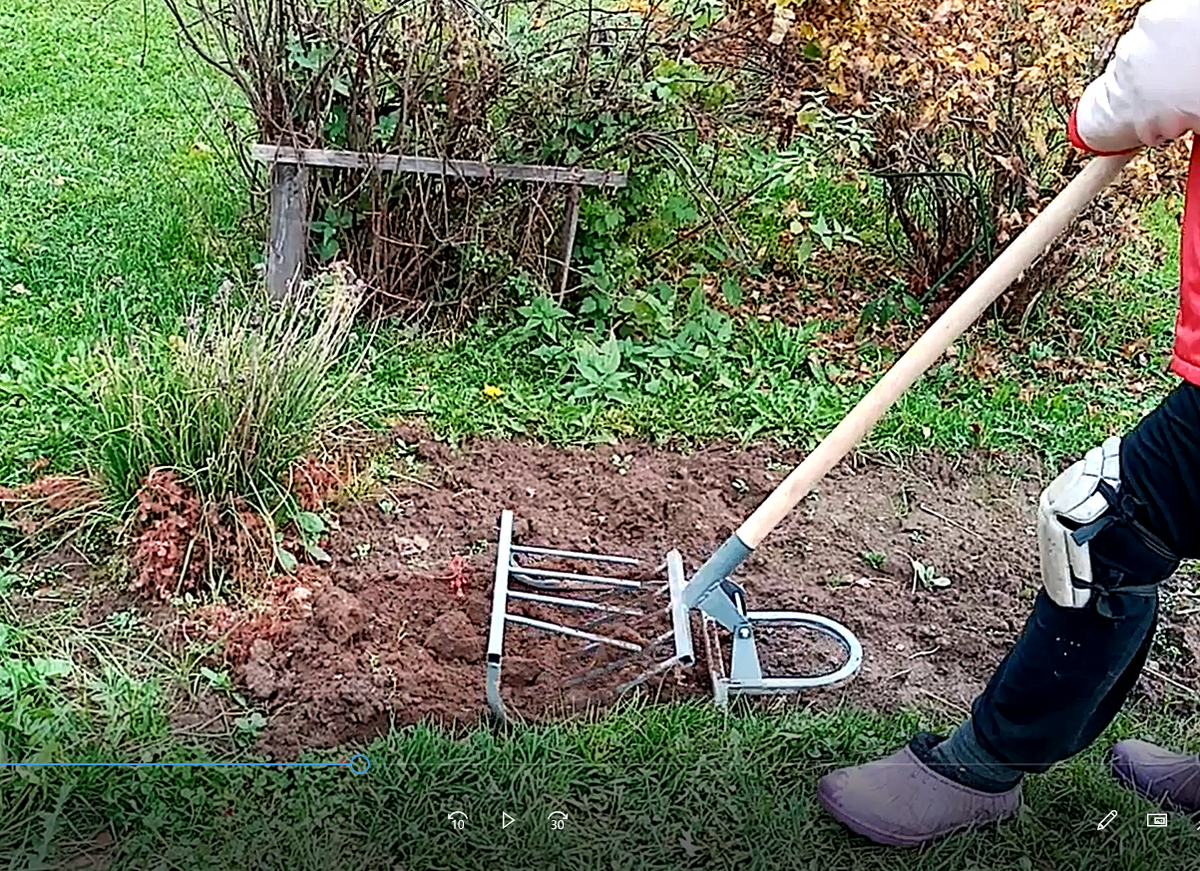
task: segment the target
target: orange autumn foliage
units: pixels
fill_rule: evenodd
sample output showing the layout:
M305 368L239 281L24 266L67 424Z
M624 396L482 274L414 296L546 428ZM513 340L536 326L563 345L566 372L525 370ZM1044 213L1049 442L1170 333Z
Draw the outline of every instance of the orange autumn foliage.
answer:
M1134 0L941 0L929 3L886 0L743 0L737 18L755 21L760 45L768 43L776 76L771 112L783 137L804 136L804 110L814 92L824 93L833 108L861 113L875 137L869 168L884 182L888 201L906 242L911 289L917 296L934 287L943 305L970 281L1046 204L1087 159L1069 147L1064 134L1068 115L1083 88L1104 66L1118 37L1129 27L1140 3ZM1148 197L1173 188L1185 172L1187 143L1139 157L1085 230L1043 262L1012 295L1021 315L1032 286L1053 284L1077 263L1084 247L1107 244L1136 226L1131 213Z

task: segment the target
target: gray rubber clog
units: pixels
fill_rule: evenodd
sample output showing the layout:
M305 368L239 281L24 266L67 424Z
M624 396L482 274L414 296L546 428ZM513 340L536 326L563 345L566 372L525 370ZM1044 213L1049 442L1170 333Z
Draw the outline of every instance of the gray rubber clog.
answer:
M1189 813L1200 813L1200 758L1195 754L1174 753L1145 741L1132 739L1119 742L1112 750L1113 774L1121 781L1142 795L1171 809Z
M965 787L930 769L907 746L890 756L864 765L840 769L825 775L818 784L818 800L833 817L853 831L877 843L892 846L919 846L961 829L998 822L1013 815L1021 804L1021 785L999 793L983 792Z

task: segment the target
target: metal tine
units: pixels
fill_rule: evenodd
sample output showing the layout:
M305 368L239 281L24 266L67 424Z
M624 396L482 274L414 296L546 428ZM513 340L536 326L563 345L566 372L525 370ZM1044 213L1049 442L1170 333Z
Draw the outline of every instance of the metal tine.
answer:
M595 593L603 595L611 594L623 590L610 585L590 584L585 582L569 581L539 580L526 576L520 572L515 571L510 573L510 577L524 585L540 590L582 593Z
M659 575L664 574L667 570L668 565L667 562L663 562L652 571L643 572L643 574L639 577L644 580L648 580L653 577ZM663 590L667 589L667 585L664 585Z
M510 599L518 599L573 608L588 609L623 615L640 617L646 615L642 610L582 600L515 591L510 590L508 594Z
M577 649L567 654L573 659L581 659L599 652L599 645L593 642L590 642L582 645ZM642 650L651 649L659 645L672 638L674 634L672 630L649 641ZM593 625L591 622L584 625Z
M583 586L564 582L545 580L538 580L511 570L512 565L510 562L510 578L528 586L545 590L570 590L583 591L599 589L598 585Z
M563 688L568 688L576 686L624 667L626 667L636 661L637 657L626 657L612 663L565 680L562 684Z
M618 694L622 694L644 683L652 678L669 670L673 667L680 664L678 657L672 657L663 661L648 669L633 679L618 687L617 690Z
M604 562L628 565L640 565L640 561L635 558L609 555L562 550L529 546L522 546L514 545L509 549L513 552L525 553L535 555Z
M509 568L512 573L561 580L572 580L632 589L640 589L642 584L637 581L593 575L589 575L542 569L533 569L521 565L511 559Z
M648 651L671 638L673 634L667 633L649 642L643 650L640 656L630 656L621 658L605 665L568 679L562 683L565 688L575 686L592 679L633 664ZM673 664L675 661L673 657L669 662ZM625 691L619 687L618 692Z
M592 629L609 624L618 616L611 613L602 613L583 621L586 628Z
M608 637L585 632L570 627L513 614L508 613L504 616L507 621L559 634L571 636L598 643L617 647L639 653L644 649L639 645L618 639Z
M585 626L595 626L613 619L610 614L601 614L591 618L585 622ZM670 616L670 610L668 606L666 613ZM658 591L659 596L660 594L665 591Z

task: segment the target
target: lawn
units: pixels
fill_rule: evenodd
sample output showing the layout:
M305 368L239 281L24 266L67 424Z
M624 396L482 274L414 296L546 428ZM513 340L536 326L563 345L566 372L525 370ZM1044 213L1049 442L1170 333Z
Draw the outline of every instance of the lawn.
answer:
M23 35L0 62L0 154L3 158L0 246L0 427L9 436L0 448L0 483L28 480L33 465L74 472L91 461L87 448L97 426L87 390L97 340L179 328L190 307L211 298L224 280L254 275L262 201L251 198L230 158L224 123L238 103L223 81L189 61L175 45L171 20L162 10L120 2L55 8L16 2L4 13L6 26ZM578 404L534 354L537 344L492 317L450 341L413 340L403 329L386 329L377 339L371 376L357 400L364 419L419 413L444 435L531 433L555 440L585 443L619 434L662 440L763 437L809 445L826 432L871 385L838 380L811 365L840 362L821 348L822 322L792 328L741 323L728 353L697 369L688 389L633 395L628 403ZM1177 226L1162 203L1148 205L1145 220L1151 250L1130 250L1122 260L1120 283L1104 280L1067 301L1052 323L1038 324L1030 355L1005 356L1000 346L983 382L965 365L939 368L904 399L872 437L879 447L997 448L1056 457L1083 450L1142 414L1169 383L1162 373L1173 307ZM1077 355L1109 369L1057 376L1034 362ZM503 403L481 414L480 389L494 383L506 390ZM1145 336L1154 339L1139 359L1128 360L1121 349ZM866 348L865 363L879 372L890 352ZM1001 340L985 329L978 338ZM1131 393L1129 381L1149 391Z
M1188 820L1174 816L1167 830L1145 828L1148 805L1110 783L1102 755L1109 741L1132 734L1192 748L1200 744L1200 724L1169 703L1140 699L1093 750L1028 783L1027 805L1014 825L951 839L918 854L877 849L839 829L815 804L812 785L825 770L892 751L918 727L948 728L957 716L944 708L869 715L846 707L737 708L727 716L698 701L669 707L635 702L589 720L500 733L485 725L452 733L428 726L396 726L363 744L308 752L305 761L336 762L364 752L372 768L360 776L342 768L31 768L13 762L253 761L263 713L208 662L214 646L175 647L133 607L89 623L82 616L113 582L101 572L56 593L60 575L37 569L36 553L0 527L0 794L0 868L194 868L671 868L692 867L942 869L1180 868L1200 866L1200 841ZM253 280L262 229L260 206L234 170L222 126L236 101L223 82L185 59L163 8L130 0L8 0L0 24L11 36L0 67L0 485L20 484L46 471L77 473L94 469L103 422L93 399L100 347L129 337L173 335L194 304L210 299L226 279ZM626 437L679 448L726 439L809 447L845 413L870 384L829 377L839 363L821 322L791 327L738 320L725 352L696 367L686 390L632 391L627 401L579 402L536 354L538 341L493 315L449 339L417 338L389 324L374 339L368 375L351 398L355 418L368 424L416 418L452 444L469 437L531 436L560 445L587 445ZM1099 277L1029 326L1021 354L1005 356L1008 339L995 327L981 328L895 408L870 439L883 452L1003 450L1057 464L1135 421L1171 383L1162 372L1174 307L1176 213L1161 200L1144 208L1145 245L1131 245L1114 276ZM218 726L193 733L179 725L178 712L206 710ZM100 517L88 529L98 551L111 544L114 524ZM883 370L892 353L879 347L864 351L873 374ZM981 348L998 357L977 376L968 361ZM33 612L8 600L48 589ZM545 816L555 809L570 814L562 831L551 830ZM1115 808L1121 823L1098 833L1094 823ZM1144 353L1127 356L1123 349L1145 335L1153 340ZM455 832L445 815L462 809L471 822ZM1073 360L1069 375L1038 362ZM486 384L502 391L494 402L481 393ZM505 810L518 821L501 830Z

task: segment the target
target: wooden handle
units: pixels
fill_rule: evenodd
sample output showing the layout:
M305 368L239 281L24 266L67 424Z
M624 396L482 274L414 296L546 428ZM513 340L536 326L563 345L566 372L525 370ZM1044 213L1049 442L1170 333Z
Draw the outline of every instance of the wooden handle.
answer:
M1023 272L1036 262L1071 221L1117 176L1133 154L1092 159L1082 172L1058 195L891 368L873 388L803 462L793 470L736 532L739 538L752 549L841 461L910 387Z

